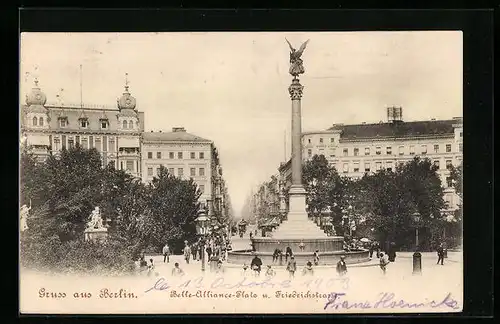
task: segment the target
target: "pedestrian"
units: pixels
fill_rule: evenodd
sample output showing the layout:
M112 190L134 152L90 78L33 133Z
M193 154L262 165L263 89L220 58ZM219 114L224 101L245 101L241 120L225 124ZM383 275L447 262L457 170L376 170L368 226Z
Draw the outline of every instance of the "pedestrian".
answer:
M283 253L280 248L279 250L278 248L278 253L279 265L282 266L283 264Z
M396 254L396 250L395 243L393 242L391 242L388 253L388 258L389 262L395 262Z
M245 264L243 264L242 275L242 276L246 277L248 273L248 266Z
M165 245L162 250L162 251L164 258L164 264L166 260L167 263L169 263L170 252L170 248L169 248L168 244L165 244Z
M287 263L287 264L286 268L289 273L289 277L292 278L294 278L294 275L296 271L297 267L296 262L293 255L292 255Z
M299 245L299 248L301 252L303 252L305 248L305 244L301 241Z
M272 260L273 264L277 262L278 258L278 250L279 252L278 248L275 248L274 252L273 253L273 257L272 255L273 259Z
M208 255L208 259L210 259L212 255L212 249L210 245L208 245L206 249L207 255Z
M204 242L200 242L199 246L198 247L198 260L202 260L203 259L204 247L205 246Z
M184 275L184 271L180 268L179 263L176 262L174 265L174 268L172 270L172 276L182 276Z
M255 255L251 262L251 264L250 266L255 276L259 276L261 271L262 262L260 258L256 255Z
M253 238L253 234L251 231L249 234L250 240Z
M375 246L375 243L373 242L371 242L369 246L369 258L372 259L373 254Z
M312 262L310 261L308 261L305 266L302 273L303 276L312 276L314 275L314 271Z
M441 265L444 265L444 250L443 243L441 243L437 249L437 251L438 259L436 264L439 264L441 261Z
M386 274L386 268L389 263L389 262L386 256L383 252L380 252L380 257L379 261L380 267L384 275Z
M375 246L374 249L376 252L376 257L379 258L380 258L380 246L379 242L375 242Z
M149 260L150 262L147 267L148 267L147 275L150 276L154 272L155 266L152 258Z
M218 260L216 269L215 270L216 273L220 274L224 274L225 272L225 268L223 266L223 262L220 260Z
M183 252L184 256L184 258L187 264L189 264L189 263L191 256L191 249L189 245L187 244L186 244Z
M317 266L319 265L319 250L316 250L314 253L314 257L313 262L314 260L314 265Z
M336 269L337 272L339 276L344 276L346 273L347 275L347 266L345 260L345 256L341 256L340 259L337 264Z
M267 268L267 270L265 274L266 278L271 279L269 278L273 278L276 274L275 272L271 267L271 265L268 265Z
M288 258L290 257L290 259L293 255L293 253L291 247L288 246L286 249L285 257L285 261L288 262Z

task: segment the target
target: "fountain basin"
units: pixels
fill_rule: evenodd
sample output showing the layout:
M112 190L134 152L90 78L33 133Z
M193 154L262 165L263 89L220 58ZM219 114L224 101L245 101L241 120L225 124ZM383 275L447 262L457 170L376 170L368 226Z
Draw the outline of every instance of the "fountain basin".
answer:
M330 236L332 237L310 238L290 238L282 239L266 237L258 237L251 240L256 251L263 252L269 252L272 254L277 247L285 254L287 246L291 248L294 254L301 252L307 252L314 253L317 249L320 254L330 252L343 251L343 244L344 238L340 236ZM305 248L301 251L299 246L302 242Z
M320 259L318 265L336 265L341 256L345 256L345 260L347 264L354 264L369 261L369 251L361 248L361 250L348 252L342 251L319 252ZM274 263L272 258L273 252L268 252L258 251L254 252L251 250L241 250L237 251L232 251L228 252L227 262L231 264L245 264L249 265L256 254L261 259L264 265L269 265L273 264L276 266L280 266L279 262ZM294 257L298 266L304 265L309 261L313 261L313 252L294 252ZM286 262L285 255L282 256L282 266L286 266Z

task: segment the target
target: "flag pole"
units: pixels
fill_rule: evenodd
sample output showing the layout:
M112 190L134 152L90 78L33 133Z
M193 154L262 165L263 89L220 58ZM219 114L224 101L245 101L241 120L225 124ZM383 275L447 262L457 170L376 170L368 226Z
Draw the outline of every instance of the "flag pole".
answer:
M82 71L82 64L80 64L80 100L81 108L83 108L83 88Z

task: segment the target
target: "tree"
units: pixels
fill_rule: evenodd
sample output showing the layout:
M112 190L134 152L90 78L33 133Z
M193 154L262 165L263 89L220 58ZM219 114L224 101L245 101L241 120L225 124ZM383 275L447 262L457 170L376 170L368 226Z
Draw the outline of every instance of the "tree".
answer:
M330 202L332 187L335 187L334 174L333 168L329 164L325 157L322 155L314 155L311 160L305 162L302 167L302 181L307 193L307 212L311 215L318 216L330 206Z
M150 211L144 215L144 220L140 227L140 230L143 236L142 241L147 243L150 247L161 248L166 242L179 243L185 240L191 241L196 234L196 220L199 209L199 205L198 200L201 195L201 192L193 180L182 180L168 173L167 169L162 166L158 176L153 178L148 190L150 195L149 203Z

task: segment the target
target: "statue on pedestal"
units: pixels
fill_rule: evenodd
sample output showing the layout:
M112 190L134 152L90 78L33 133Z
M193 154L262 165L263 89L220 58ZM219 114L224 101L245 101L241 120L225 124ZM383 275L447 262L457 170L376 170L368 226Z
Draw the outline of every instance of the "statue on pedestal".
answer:
M22 232L28 229L27 223L27 219L29 214L29 212L31 209L31 207L26 206L28 205L22 205L20 209L20 231Z
M289 72L296 80L299 74L303 74L305 71L301 57L304 51L309 40L305 41L300 47L297 51L286 38L285 38L290 48L290 65Z
M102 219L99 207L95 207L90 216L91 216L91 218L89 222L87 224L87 229L102 229L104 228Z

